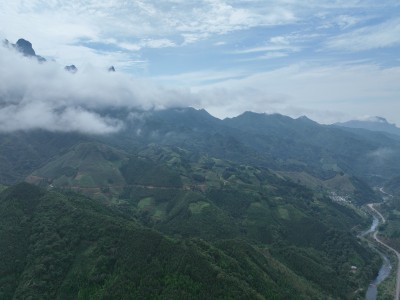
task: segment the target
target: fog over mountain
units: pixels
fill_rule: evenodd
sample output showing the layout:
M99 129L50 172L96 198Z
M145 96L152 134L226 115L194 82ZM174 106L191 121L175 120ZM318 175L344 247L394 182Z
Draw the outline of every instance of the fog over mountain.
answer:
M385 118L374 116L376 117L370 117L370 116L362 119L356 120L351 120L346 122L340 123L336 123L336 125L345 127L367 129L373 131L377 131L384 132L397 135L400 135L400 128L398 128L395 124L389 123Z
M0 131L5 132L9 131L35 129L44 129L52 131L75 131L98 134L116 132L124 126L122 121L99 114L99 110L105 111L110 108L117 108L158 109L170 107L193 105L198 99L187 91L167 89L155 85L145 79L138 79L126 74L99 69L93 66L83 68L74 74L65 71L63 67L56 62L52 61L41 63L34 59L22 55L14 49L6 47L0 47L0 65L4 71L0 73Z
M400 299L400 8L400 0L372 1L188 0L82 1L14 0L0 3L0 299L281 299L288 300L311 299Z

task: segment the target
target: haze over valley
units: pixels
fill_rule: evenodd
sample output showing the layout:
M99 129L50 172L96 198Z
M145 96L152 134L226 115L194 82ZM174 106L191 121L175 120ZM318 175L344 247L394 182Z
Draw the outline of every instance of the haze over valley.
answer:
M399 60L397 56L400 41L399 4L395 1L321 1L178 1L73 1L68 3L39 1L0 3L0 180L0 299L400 299L400 177Z

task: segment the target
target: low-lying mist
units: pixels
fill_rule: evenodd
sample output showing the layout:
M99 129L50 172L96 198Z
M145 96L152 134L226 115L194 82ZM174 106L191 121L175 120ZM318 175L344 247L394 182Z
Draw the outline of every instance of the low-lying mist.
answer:
M188 91L168 89L156 85L148 80L135 78L126 74L99 69L92 66L85 67L74 74L69 73L58 63L51 61L40 63L35 59L23 56L15 50L0 46L0 63L2 70L0 74L0 131L7 132L20 130L41 129L52 131L76 131L84 133L103 134L115 132L123 128L124 124L122 120L106 117L98 112L118 108L149 110L192 105L197 102L196 97Z

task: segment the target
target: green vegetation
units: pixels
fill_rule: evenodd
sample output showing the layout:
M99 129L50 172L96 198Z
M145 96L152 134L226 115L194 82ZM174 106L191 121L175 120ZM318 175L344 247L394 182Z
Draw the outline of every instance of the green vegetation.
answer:
M342 172L337 173L334 177L324 180L313 176L304 172L284 172L282 171L277 173L290 179L299 184L304 185L316 191L330 191L342 196L352 203L357 205L361 205L370 202L378 201L378 197L370 187L362 181L354 177L347 175Z
M243 299L293 299L306 298L320 298L324 294L315 286L310 284L277 261L266 251L239 241L225 241L214 245L198 239L172 240L150 230L145 229L113 212L95 201L72 193L47 192L27 184L21 184L7 190L0 195L1 232L0 249L2 255L0 277L0 299L22 298L45 299L123 299L140 298L175 299L179 298L208 299L231 299L239 297Z
M391 178L387 183L386 181L384 188L387 192L397 196L400 196L400 176L398 176Z
M218 120L205 113L191 108L149 112L133 122L127 117L127 129L114 135L85 137L75 134L60 134L37 131L30 133L0 134L0 183L9 185L24 179L36 185L21 184L7 188L0 185L0 299L129 299L133 298L178 299L360 299L380 265L379 256L356 238L356 233L370 222L357 206L377 200L376 193L364 182L383 182L400 172L399 142L387 136L323 126L303 118L295 120L279 115L270 116L248 113L234 119ZM381 206L391 222L380 230L394 247L400 246L400 202L396 194L393 200ZM377 159L378 149L391 149L389 159ZM394 178L385 188L395 194L398 179ZM122 118L129 112L109 112Z
M59 155L73 146L83 141L91 139L78 134L66 133L54 133L39 130L30 132L19 132L10 134L4 133L0 133L0 183L11 184L20 181L47 162L54 156Z
M0 183L0 192L4 191L7 187L8 186L2 185Z
M385 187L385 191L393 192L393 195L388 196L388 194L383 193L385 200L377 208L384 216L387 222L379 227L379 238L385 242L385 243L400 252L400 196L399 191L394 184L399 179L391 179ZM390 251L386 253L391 261L392 271L388 278L379 285L378 288L379 299L393 299L396 288L396 273L398 261L396 256Z
M396 195L389 200L383 203L379 206L379 210L384 214L387 220L387 224L381 225L379 229L381 234L385 239L387 243L398 251L400 251L400 197Z
M201 157L186 160L186 165L176 164L172 167L189 185L180 189L170 189L141 186L127 186L120 197L130 204L134 215L142 224L179 239L197 237L214 244L227 239L240 240L246 244L269 250L270 255L300 276L306 279L311 285L327 292L333 297L352 298L355 291L362 287L366 287L381 263L379 257L359 243L349 232L350 228L369 223L362 215L347 207L337 204L320 192L316 194L311 190L286 179L279 178L268 170L230 163L226 161ZM207 179L201 183L194 179L190 181L189 175L195 171ZM166 162L174 154L164 147L163 151ZM351 265L357 266L358 272L351 273Z
M118 201L99 202L70 192L48 191L26 184L6 189L1 195L1 253L7 253L1 269L2 295L6 298L14 297L100 299L112 296L123 299L127 296L169 298L183 297L200 298L253 298L299 299L332 297L337 298L356 298L354 293L365 287L378 267L379 262L374 254L359 244L348 230L364 221L360 215L348 208L332 202L329 198L288 180L280 178L267 170L201 157L187 159L183 156L171 166L166 165L176 153L164 150L164 156L156 162L148 158L131 158L121 164L121 171L127 183ZM206 180L200 183L189 175L195 170ZM351 273L351 265L357 265L359 272ZM158 174L163 174L153 183L148 180ZM10 244L15 245L15 250L5 251ZM230 173L229 177L223 176L226 171Z
M30 182L45 186L51 183L54 187L96 187L112 185L116 185L120 186L125 184L125 180L119 170L120 166L127 160L127 155L122 151L97 143L81 143L72 148L67 152L50 160L46 165L32 173L27 179Z
M394 299L396 288L396 278L397 273L393 271L392 271L388 277L382 282L378 285L378 292L379 300L390 300ZM392 270L396 270L397 266L397 258L393 255L389 254L389 258L391 262L392 268Z
M124 177L126 181L129 185L141 185L145 186L166 187L178 187L182 186L181 180L178 174L170 170L165 166L156 164L152 160L144 158L131 158L128 162L121 167L121 172Z

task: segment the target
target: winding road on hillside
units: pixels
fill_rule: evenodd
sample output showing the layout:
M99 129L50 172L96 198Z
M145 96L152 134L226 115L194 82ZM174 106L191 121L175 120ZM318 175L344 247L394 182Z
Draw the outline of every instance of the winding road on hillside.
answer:
M394 299L396 300L400 300L399 296L400 292L400 253L396 250L379 239L377 235L378 235L378 230L375 230L373 237L375 241L383 246L396 254L397 260L398 261L397 266L396 287L396 291ZM369 203L368 206L373 212L377 214L382 221L382 225L386 223L386 219L384 217L378 210L374 208L374 203Z

